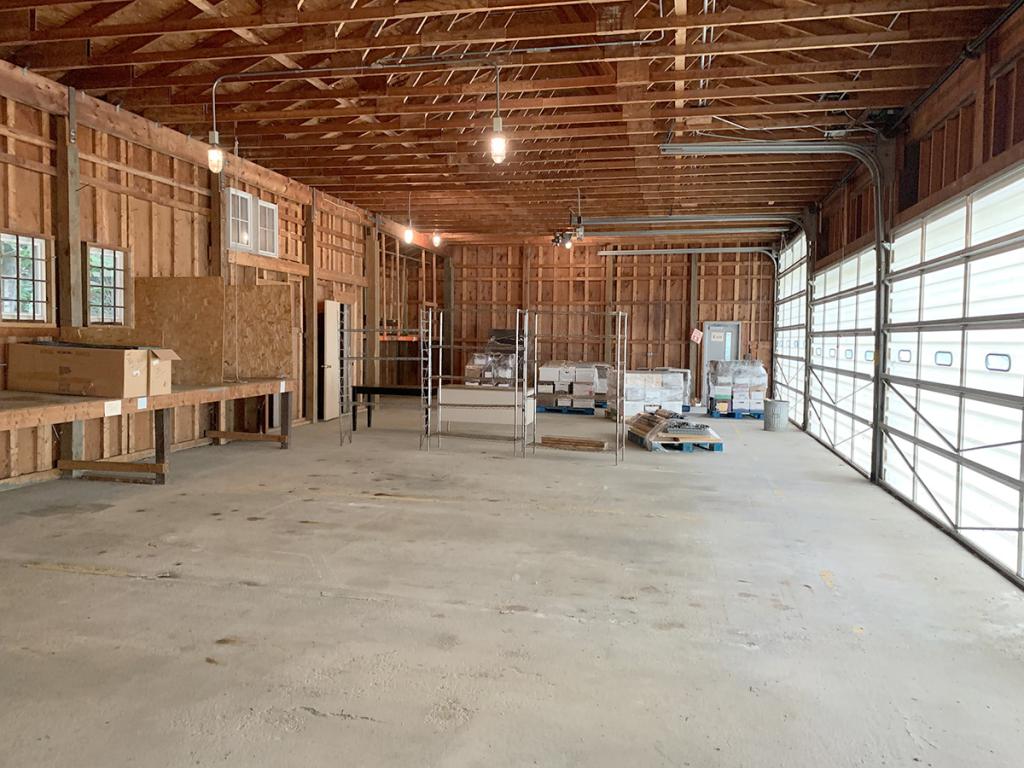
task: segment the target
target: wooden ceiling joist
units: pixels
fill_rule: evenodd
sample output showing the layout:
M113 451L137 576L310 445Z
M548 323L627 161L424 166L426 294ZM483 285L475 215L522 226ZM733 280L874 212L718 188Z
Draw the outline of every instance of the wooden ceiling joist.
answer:
M699 209L735 212L797 211L825 195L850 166L841 156L663 158L659 144L715 137L817 139L834 132L865 141L895 112L913 102L971 39L1007 5L1007 0L722 0L710 6L696 0L348 0L79 0L5 0L0 18L0 56L195 137L211 128L211 89L217 78L228 77L218 91L218 128L225 145L238 141L242 156L374 211L402 217L411 191L417 220L452 233L520 232L535 235L564 223L579 194L591 215L646 215ZM486 153L495 109L495 67L502 68L501 111L509 144L508 160L496 166Z

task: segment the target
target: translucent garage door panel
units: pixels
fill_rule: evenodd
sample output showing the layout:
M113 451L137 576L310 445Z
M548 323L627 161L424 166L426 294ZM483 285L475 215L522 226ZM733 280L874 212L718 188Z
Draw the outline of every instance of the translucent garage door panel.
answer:
M927 321L963 317L964 283L965 269L963 265L957 265L949 268L927 273L923 277L921 309L921 319Z
M1020 495L1016 489L968 468L963 468L963 477L960 525L966 527L1018 528Z
M914 479L911 467L915 459L915 446L908 441L901 438L890 435L886 437L884 448L883 478L891 488L904 496L908 500L913 500Z
M1022 421L1022 410L971 399L965 399L962 444L965 458L1013 478L1018 477L1020 472Z
M853 413L870 424L873 420L874 394L874 383L871 381L866 381L858 379L856 382L856 389L854 397Z
M870 472L871 465L872 439L871 428L858 422L855 426L856 431L852 443L852 460L854 464L866 472Z
M857 315L856 328L863 330L873 330L875 326L875 308L876 304L874 290L862 293L857 298Z
M1008 252L978 260L969 264L969 281L967 314L971 317L1020 313L1023 310L1021 296L1024 291L1024 249L1016 249Z
M893 282L891 287L890 298L889 322L895 324L915 322L919 321L920 303L920 289L921 279L918 275Z
M874 370L874 338L867 336L858 336L856 340L856 362L855 369L861 373L872 374Z
M970 388L1019 396L1024 395L1024 333L1019 329L999 329L997 330L968 330L966 336L966 386Z
M838 339L838 367L843 370L853 371L856 366L856 337L846 336Z
M1024 176L1011 183L980 192L974 196L972 211L971 244L978 244L1024 230Z
M925 331L920 334L920 346L921 354L919 378L924 381L955 385L960 384L962 331Z
M1016 572L1018 568L1017 558L1018 554L1018 534L1014 532L964 530L961 534L1007 568Z
M918 332L891 333L889 340L889 347L887 357L887 370L891 375L906 378L916 378L919 355Z
M891 271L895 272L919 264L921 260L922 231L919 225L896 237L893 244L891 262Z
M917 403L917 389L897 384L892 384L887 387L886 394L886 406L885 423L889 426L902 432L913 435L916 428L916 417L915 410Z
M955 519L957 492L957 463L918 445L916 465L915 494L914 500L925 511L945 525L949 524L946 518Z
M845 297L839 300L837 329L841 330L855 330L857 327L857 305L858 297L856 295Z
M959 204L953 209L926 222L924 237L924 260L926 261L963 250L966 246L966 202Z
M960 399L958 396L940 393L922 389L919 393L918 403L917 436L923 441L949 451L955 451L958 444Z

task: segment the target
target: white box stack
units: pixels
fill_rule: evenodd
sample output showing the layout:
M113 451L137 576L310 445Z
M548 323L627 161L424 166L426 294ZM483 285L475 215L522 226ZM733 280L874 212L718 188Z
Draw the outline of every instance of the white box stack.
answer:
M680 413L689 407L691 395L690 372L686 369L664 368L662 369L627 371L623 374L623 412L626 419L642 412L652 412L662 409ZM609 375L608 396L609 406L613 407L618 398L618 383L614 375Z
M768 380L766 369L760 360L741 360L737 361L710 361L708 369L708 407L721 413L740 412L763 412Z

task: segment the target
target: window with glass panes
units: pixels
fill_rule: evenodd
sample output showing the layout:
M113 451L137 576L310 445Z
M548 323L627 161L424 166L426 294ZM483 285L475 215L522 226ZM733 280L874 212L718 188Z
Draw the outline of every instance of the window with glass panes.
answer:
M5 233L0 233L0 303L0 318L9 321L46 322L48 309L48 277L47 244L43 238Z
M126 253L121 250L90 245L87 250L88 272L88 318L90 323L101 324L121 324L125 323L126 291Z

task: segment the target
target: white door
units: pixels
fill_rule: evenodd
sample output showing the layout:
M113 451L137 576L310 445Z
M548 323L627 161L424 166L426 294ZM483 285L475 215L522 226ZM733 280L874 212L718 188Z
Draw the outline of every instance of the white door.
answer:
M737 322L704 322L704 336L702 341L703 355L703 371L702 382L707 382L708 366L710 360L739 360L741 324Z
M323 420L329 420L336 418L340 415L341 369L341 337L342 305L338 302L325 300L322 332L323 352L321 360L323 389Z

